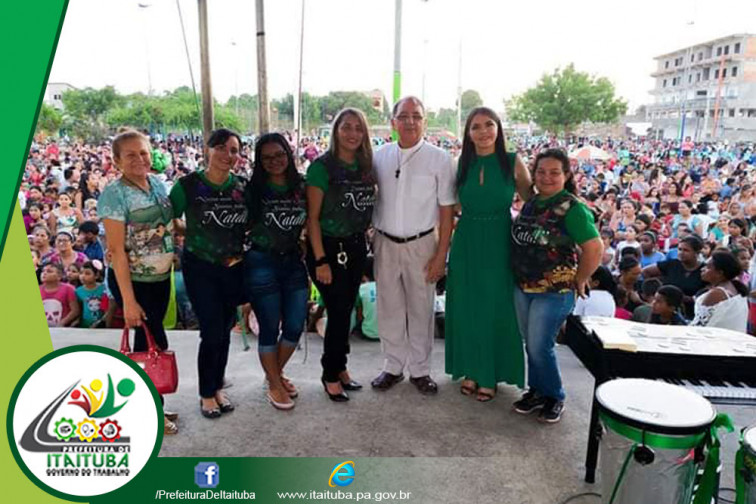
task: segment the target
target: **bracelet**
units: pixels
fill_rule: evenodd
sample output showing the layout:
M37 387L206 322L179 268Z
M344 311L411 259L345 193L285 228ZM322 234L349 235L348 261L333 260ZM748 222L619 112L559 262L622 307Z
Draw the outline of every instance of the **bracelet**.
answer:
M325 265L328 265L328 261L326 256L325 255L320 258L315 260L314 264L317 267Z

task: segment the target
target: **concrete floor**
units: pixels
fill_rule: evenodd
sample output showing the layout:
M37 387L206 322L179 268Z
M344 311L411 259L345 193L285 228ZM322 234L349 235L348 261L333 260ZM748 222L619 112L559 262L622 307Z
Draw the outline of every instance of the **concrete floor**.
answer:
M444 374L444 341L436 339L432 363L433 375L440 387L438 396L424 397L406 380L388 392L374 392L368 384L381 370L380 343L352 339L349 367L353 377L365 385L364 391L350 393L349 403L333 403L326 398L319 380L322 339L315 333L306 334L307 347L296 352L285 372L300 390L296 408L287 412L276 411L265 399L262 373L253 339L250 351L243 351L240 336L233 335L227 377L233 384L227 391L236 405L236 411L212 422L200 416L197 389L196 356L198 338L196 331L173 331L168 333L171 348L176 351L180 372L180 390L166 399L167 407L180 413L178 436L165 437L160 456L313 457L416 457L414 465L431 475L443 491L434 492L432 502L455 503L473 498L476 502L554 504L574 494L588 491L601 492L600 484L590 485L583 482L585 449L594 380L568 348L560 346L557 351L568 396L567 408L560 423L547 426L511 411L511 403L520 396L515 387L499 386L497 397L490 403L480 403L459 393L459 385ZM76 344L99 344L117 350L121 332L113 330L52 329L52 339L55 349ZM733 460L737 445L737 434L726 435L723 444L724 469L722 487L733 487ZM718 411L729 413L738 428L756 422L756 407L720 406ZM599 502L595 496L569 501L577 504Z

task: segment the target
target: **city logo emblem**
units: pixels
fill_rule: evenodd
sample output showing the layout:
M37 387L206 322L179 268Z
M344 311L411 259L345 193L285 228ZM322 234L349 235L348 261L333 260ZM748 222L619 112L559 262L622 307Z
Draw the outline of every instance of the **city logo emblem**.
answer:
M338 464L332 469L328 483L330 487L340 486L343 487L350 485L354 481L355 475L355 463L352 461L347 461Z
M199 462L194 469L194 478L195 484L201 488L216 488L219 483L219 466L214 462Z
M110 492L122 486L135 477L157 450L159 442L158 435L161 417L157 393L148 385L137 364L111 350L90 346L79 346L56 351L34 364L21 380L14 391L9 410L11 448L18 463L30 479L43 489L59 497L89 497ZM67 384L66 386L55 393L55 384Z
M111 375L107 374L108 386L107 391L102 390L102 382L98 379L91 380L89 387L80 385L78 381L66 389L57 397L51 401L29 425L22 436L20 446L29 452L66 452L65 447L70 447L79 443L92 443L95 439L129 447L129 437L121 438L122 427L115 418L110 418L120 411L128 401L124 401L116 405L116 394ZM84 418L77 422L62 415L55 423L52 431L56 439L49 436L50 425L63 403L81 408L85 413ZM134 381L125 377L118 384L117 391L123 397L128 397L134 392L135 386ZM99 424L96 419L106 419Z

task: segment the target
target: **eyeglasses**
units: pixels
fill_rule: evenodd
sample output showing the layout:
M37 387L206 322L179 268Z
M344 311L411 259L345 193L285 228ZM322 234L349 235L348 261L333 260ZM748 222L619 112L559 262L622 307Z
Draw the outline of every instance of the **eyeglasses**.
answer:
M287 158L287 154L285 152L281 151L271 155L262 155L261 158L262 162L267 163L268 163Z
M417 123L424 121L424 116L417 114L408 115L404 114L395 117L395 120L404 123L414 122Z

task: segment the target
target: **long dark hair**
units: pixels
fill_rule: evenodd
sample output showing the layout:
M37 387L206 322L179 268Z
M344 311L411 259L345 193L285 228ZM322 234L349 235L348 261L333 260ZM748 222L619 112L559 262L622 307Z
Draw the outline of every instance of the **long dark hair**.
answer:
M477 158L474 145L470 137L470 130L472 121L475 116L480 114L490 118L497 124L497 136L495 140L495 153L505 179L512 178L514 169L509 162L505 145L503 128L500 118L492 109L485 107L477 107L470 112L466 120L463 137L463 141L461 155L459 161L459 169L457 179L457 188L460 188L465 183L470 167Z
M239 144L240 150L242 145L242 140L238 133L228 129L224 128L219 128L212 131L207 141L207 147L212 148L220 145L224 145L230 137L235 137Z
M302 178L297 170L292 150L287 140L280 133L267 133L259 137L255 145L254 156L254 166L249 186L250 202L250 212L254 220L260 216L262 209L262 198L268 179L268 174L262 166L262 147L267 144L272 143L278 144L283 150L287 157L287 165L285 173L286 181L289 191L301 191L302 182Z
M78 191L82 194L81 202L82 208L86 200L91 199L97 199L98 194L94 193L89 189L88 185L89 177L89 173L85 171L86 172L81 173L79 182L78 187ZM83 208L79 209L83 211Z
M574 175L571 169L569 157L564 150L557 148L549 148L538 153L532 165L533 179L535 182L535 172L541 160L546 159L554 159L560 162L562 166L562 170L565 175L565 183L564 188L569 192L577 196L577 187L574 179Z
M747 296L750 290L741 282L736 278L742 273L742 269L740 263L737 258L732 252L726 251L719 251L712 253L710 260L713 268L721 272L725 278L731 282L739 294L743 296Z
M331 137L330 145L328 151L334 160L338 160L340 145L338 135L338 130L341 124L347 116L351 116L357 119L363 130L363 139L361 144L356 153L356 158L359 168L363 175L372 173L372 161L373 157L372 146L369 127L365 114L360 110L355 108L347 107L338 112L332 124Z

